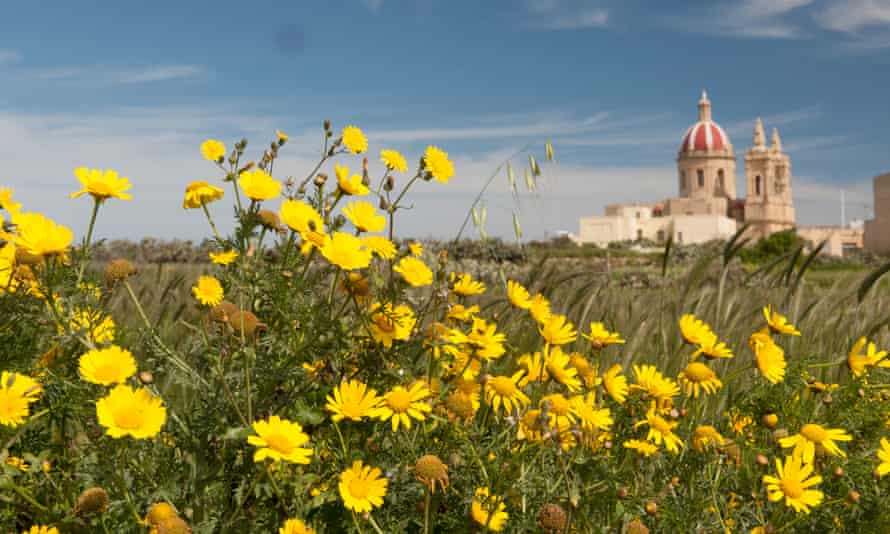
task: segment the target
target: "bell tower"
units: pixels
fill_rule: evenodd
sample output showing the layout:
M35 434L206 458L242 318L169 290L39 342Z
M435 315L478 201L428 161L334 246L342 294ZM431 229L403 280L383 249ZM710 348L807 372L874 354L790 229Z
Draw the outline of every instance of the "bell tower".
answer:
M747 196L745 204L745 221L751 225L751 230L755 237L765 237L773 233L794 228L795 224L795 212L792 199L792 178L790 157L783 150L777 128L772 130L770 146L766 146L766 138L762 121L758 118L755 125L753 137L753 145L745 154L745 167L747 183Z

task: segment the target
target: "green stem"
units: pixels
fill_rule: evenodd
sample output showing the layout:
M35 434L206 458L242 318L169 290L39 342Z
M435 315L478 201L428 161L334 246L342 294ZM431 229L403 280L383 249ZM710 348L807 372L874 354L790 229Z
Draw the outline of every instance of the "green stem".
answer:
M363 531L358 521L357 514L353 511L352 510L351 514L353 521L354 524L359 534L363 534Z
M212 229L214 235L217 240L222 244L223 240L210 214L206 204L202 204L202 208L209 223Z
M94 202L88 230L81 253L81 264L78 273L77 283L80 283L83 277L87 261L89 248L99 208L101 201L94 199Z
M369 512L368 515L368 519L375 531L379 534L385 534L376 522L373 517Z
M430 534L430 516L431 496L431 492L429 488L426 488L425 502L424 515L424 534Z

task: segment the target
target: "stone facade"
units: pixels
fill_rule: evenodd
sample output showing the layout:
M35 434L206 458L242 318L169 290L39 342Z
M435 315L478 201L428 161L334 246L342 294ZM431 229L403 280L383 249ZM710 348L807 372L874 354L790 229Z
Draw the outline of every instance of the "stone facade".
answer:
M874 218L865 222L864 248L868 251L883 254L890 254L890 173L885 173L874 178Z
M853 251L857 251L863 249L863 230L860 220L859 225L842 226L810 226L798 228L797 235L808 242L808 247L811 251L822 242L827 242L820 253L834 256L843 257Z
M790 157L782 151L781 141L777 130L773 128L770 147L766 146L763 124L758 117L755 127L753 147L746 151L745 162L747 189L744 220L749 224L754 238L761 238L776 232L792 229L795 225L795 215L791 187L791 164Z

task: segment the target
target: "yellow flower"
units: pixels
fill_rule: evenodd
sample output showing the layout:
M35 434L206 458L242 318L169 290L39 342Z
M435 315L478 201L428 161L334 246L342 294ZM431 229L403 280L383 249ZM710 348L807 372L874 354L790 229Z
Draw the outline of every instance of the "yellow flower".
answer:
M630 386L630 390L637 390L646 392L649 396L657 401L659 409L664 409L668 407L672 404L672 398L678 394L680 390L678 384L672 380L664 376L655 366L649 365L634 365L633 367L636 383Z
M96 401L97 418L100 425L106 427L106 434L114 438L120 438L128 435L139 440L153 437L159 433L166 420L166 410L160 398L155 397L147 390L143 388L135 390L129 386L121 384L111 390L108 395Z
M410 254L416 257L419 257L423 255L424 248L422 242L413 242L408 245Z
M685 389L686 395L697 399L702 388L707 394L713 394L724 385L713 371L703 363L695 362L691 362L687 366L679 375L678 379Z
M471 505L471 516L475 522L489 530L496 532L502 531L509 517L503 499L495 496L490 496L490 490L486 487L480 487L475 490L475 495Z
M545 348L545 379L546 375L563 385L571 392L577 391L581 388L581 384L580 380L577 376L578 372L576 368L570 366L570 356L562 351L559 346L555 346L549 350Z
M712 332L702 334L702 338L697 350L690 356L693 361L700 355L704 355L707 359L722 358L733 358L732 350L723 342L719 342L717 336Z
M374 206L369 202L360 201L356 202L350 202L347 207L343 208L343 213L359 232L378 232L384 229L386 222L385 216L377 214Z
M381 258L386 259L391 259L395 257L397 251L395 245L388 239L382 236L362 236L362 243L375 254Z
M192 292L195 298L201 305L208 306L216 306L223 300L224 294L223 288L218 279L211 276L200 276L196 285L192 287Z
M647 440L639 440L634 439L623 442L623 447L636 451L638 455L648 458L658 451L658 446Z
M786 317L771 309L771 305L763 307L763 313L770 329L771 330L776 333L797 336L801 335L800 331L795 328L793 324L789 323Z
M29 413L29 405L38 400L42 391L41 385L33 379L25 375L13 372L3 371L0 375L0 424L12 427L22 424Z
M799 456L807 463L812 463L815 455L816 446L818 446L828 454L834 456L846 457L846 453L838 447L835 441L851 441L852 437L844 429L829 429L817 424L809 423L802 426L798 434L780 439L779 443L783 449L793 447L792 456Z
M694 450L701 452L715 446L722 446L726 443L726 439L712 426L708 425L701 425L696 428L693 434L692 442Z
M233 249L224 251L216 252L210 252L209 257L212 263L219 265L226 266L232 263L237 259L238 255L238 251Z
M774 342L768 333L760 332L755 332L749 339L749 343L755 354L755 358L756 364L761 374L770 382L774 384L780 383L784 380L786 365L784 354L784 350Z
M260 201L269 200L275 198L280 194L282 187L281 182L276 180L270 175L264 171L259 169L251 169L241 173L238 182L247 197L255 201Z
M226 150L225 145L220 141L213 139L207 139L200 146L201 153L206 160L214 162L221 162L225 156Z
M372 256L372 252L365 247L359 238L343 232L335 232L331 238L321 247L321 253L328 261L344 270L352 270L365 268L369 266Z
M667 450L675 454L679 454L679 448L684 446L682 441L673 431L680 423L667 421L656 413L656 405L653 403L650 407L645 419L634 424L634 429L646 424L649 428L648 434L646 439L651 441L658 445L664 444Z
M333 390L333 396L327 394L326 401L326 409L333 414L331 418L335 423L345 418L354 421L359 421L365 417L377 417L383 399L377 396L375 389L369 389L367 385L357 380L343 382Z
M369 326L372 336L377 343L383 344L386 348L390 348L394 340L408 340L416 323L416 318L411 308L404 304L399 304L394 309L390 303L383 305L376 303L370 308L371 322Z
M404 425L410 431L412 418L421 421L425 420L425 414L431 412L431 406L423 400L431 394L428 388L423 382L419 381L407 388L398 386L383 395L383 401L379 410L377 417L384 421L390 419L393 433L397 431L400 425Z
M73 240L73 233L69 228L57 224L50 219L39 213L21 213L13 217L13 222L16 226L15 245L29 254L36 256L44 256L65 253Z
M279 529L279 534L316 534L316 531L305 524L305 522L299 519L289 519L285 522L284 526Z
M519 366L523 369L524 373L519 385L523 386L533 382L544 382L549 380L546 364L540 352L536 352L533 354L527 353L522 355L518 360Z
M576 422L577 418L568 399L559 393L542 396L539 407L543 410L546 406L549 419L550 426L559 429L567 428Z
M542 323L540 333L549 345L561 345L575 341L577 338L577 334L572 323L567 321L566 315L551 315L547 320Z
M434 494L437 486L441 487L444 491L449 486L448 466L441 461L441 459L434 455L429 454L419 457L413 468L416 479L428 488Z
M79 370L82 377L85 381L106 386L122 383L135 374L137 370L136 362L131 352L114 345L104 349L93 349L82 355L79 360Z
M746 428L755 422L751 416L736 412L728 414L732 431L737 435L741 435L745 432Z
M454 168L453 163L449 160L448 153L432 145L426 148L423 158L423 162L424 170L428 172L436 181L447 184L454 173Z
M593 388L602 383L602 381L598 374L598 369L591 364L580 352L572 352L569 356L569 365L576 369L577 374L588 388Z
M410 256L406 256L400 260L398 264L392 269L396 272L399 273L406 282L412 286L419 287L432 284L433 280L433 274L429 267L421 260Z
M679 325L681 334L685 342L694 345L699 345L708 340L709 336L713 334L709 326L691 314L685 314L680 318Z
M281 131L276 129L275 131L276 137L277 137L280 144L283 144L288 141L289 137L287 134Z
M589 392L585 395L577 395L569 399L572 413L577 416L583 429L589 432L600 431L607 431L613 425L614 421L608 408L597 409L595 402L596 396L594 392Z
M549 301L541 294L536 294L531 300L528 310L535 321L540 324L545 323L552 315Z
M528 290L520 284L511 280L507 280L507 292L508 298L512 305L520 309L529 309L531 305L531 299Z
M877 452L877 455L880 461L878 466L875 471L878 476L883 476L890 472L890 441L882 437L880 440L880 447Z
M97 343L102 344L112 342L115 336L116 328L114 321L108 316L104 315L98 311L85 309L74 311L69 322L69 327L72 331L77 332L86 331L88 337Z
M485 396L487 401L492 407L496 413L500 411L502 405L505 412L510 413L523 409L530 401L529 397L519 389L518 385L523 373L521 370L510 376L495 376L486 381L484 388Z
M614 344L624 344L625 340L621 338L620 334L616 332L611 332L607 330L602 322L590 322L590 332L587 334L582 334L583 337L591 341L595 348L600 348Z
M404 173L407 169L407 163L404 157L396 150L387 149L380 151L381 161L388 169Z
M4 209L10 213L10 215L15 215L21 210L21 204L15 201L13 197L14 191L10 188L0 187L0 209Z
M23 458L16 456L8 456L5 461L5 464L13 468L23 472L27 472L30 466L27 463Z
M359 154L365 152L368 147L368 143L367 139L360 128L352 125L348 125L343 130L341 135L343 145L353 154Z
M257 435L252 435L247 438L248 443L258 448L254 455L254 462L258 463L268 458L274 461L282 460L287 462L301 464L309 464L313 449L304 447L309 440L308 434L304 433L300 424L273 415L266 419L254 422L252 426Z
M23 534L59 534L59 530L55 527L38 525L34 525L28 530L23 532Z
M387 491L388 481L385 477L381 477L381 469L363 465L362 461L358 460L353 462L352 467L340 473L340 480L338 486L340 494L346 508L358 513L370 512L373 508L381 506Z
M348 167L335 164L335 173L337 178L339 191L345 195L351 195L362 196L367 194L371 191L363 182L362 176L355 174L350 177Z
M481 294L485 292L486 288L484 283L480 281L475 281L469 273L462 273L457 276L452 289L456 293L463 296L471 296ZM455 280L455 276L452 272L452 281Z
M84 194L90 194L98 203L112 197L124 200L132 199L132 195L124 192L132 187L127 177L119 177L117 172L110 169L103 171L99 169L90 169L81 167L74 170L75 175L81 183L82 189L70 195L71 198L76 198Z
M476 314L480 313L480 309L478 305L467 307L461 304L454 304L449 310L446 316L447 319L464 322L472 320Z
M224 190L218 187L211 185L204 181L195 181L188 184L185 191L183 201L183 209L193 209L200 208L209 203L223 198L224 194Z
M612 399L620 404L625 403L629 389L626 377L621 374L623 367L619 364L615 364L603 374L602 379L603 387Z
M869 343L865 337L860 337L848 353L847 364L854 376L859 377L866 375L869 367L890 367L890 361L883 359L888 355L887 351L877 351L875 343ZM868 344L867 351L864 355L860 352Z
M793 455L786 458L784 465L780 459L776 458L777 476L764 475L762 479L767 489L768 499L772 502L777 502L784 498L786 506L793 508L797 512L810 513L810 508L819 505L823 499L823 492L810 488L822 482L822 478L818 476L809 477L813 472L812 464L802 462L800 458Z
M324 222L321 216L312 206L300 201L288 199L282 202L279 214L282 221L292 230L299 233L305 245L308 244L307 253L309 248L314 247L322 248L328 239L324 231Z
M505 349L503 345L506 340L506 334L496 332L497 327L496 323L489 323L483 319L478 317L474 317L471 331L466 337L467 342L476 348L476 356L487 359L497 359L505 353Z

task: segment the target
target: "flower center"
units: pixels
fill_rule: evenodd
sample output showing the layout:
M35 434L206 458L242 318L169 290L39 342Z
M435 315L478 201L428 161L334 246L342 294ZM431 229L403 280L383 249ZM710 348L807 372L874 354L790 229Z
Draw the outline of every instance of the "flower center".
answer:
M704 364L698 362L694 362L688 365L684 373L685 377L690 381L695 382L703 382L709 380L712 376L712 371Z
M358 499L364 499L368 494L370 489L368 484L365 480L358 478L354 478L348 483L349 491L353 498Z
M387 333L391 333L395 331L395 326L394 321L391 320L382 313L378 313L373 316L373 321L379 330Z
M401 413L405 412L410 408L411 402L410 396L406 390L402 389L395 389L387 395L386 400L388 405L394 412Z
M116 425L121 428L129 430L137 429L141 426L143 419L141 411L135 406L131 406L123 405L114 414L114 420Z
M516 393L516 388L513 382L508 377L496 377L490 381L491 386L500 396L511 397Z
M284 454L288 454L292 451L293 447L290 440L286 436L279 434L271 434L273 435L263 437L264 441L267 443L268 447Z
M546 398L550 403L550 410L554 413L561 416L567 415L570 407L567 399L561 395L553 395Z
M672 430L670 424L661 417L656 415L649 417L649 426L657 431L662 434L670 434Z
M106 363L96 368L95 373L96 378L102 381L116 381L118 374L118 367L111 363Z
M821 443L826 439L827 435L826 431L820 425L812 424L806 424L800 429L800 434L808 440L815 443Z
M804 490L800 482L796 480L786 478L781 481L781 486L784 494L788 497L795 499L800 498L802 495Z

